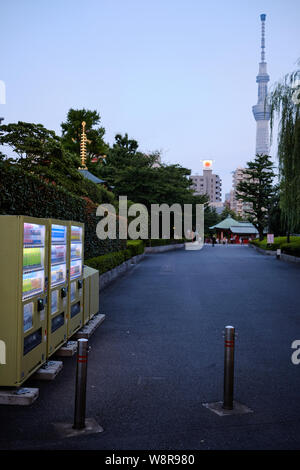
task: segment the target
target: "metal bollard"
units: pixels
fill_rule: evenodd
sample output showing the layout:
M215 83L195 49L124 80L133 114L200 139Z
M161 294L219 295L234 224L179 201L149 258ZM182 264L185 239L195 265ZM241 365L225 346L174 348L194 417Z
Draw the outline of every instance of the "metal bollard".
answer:
M74 423L73 428L75 429L81 429L85 428L86 395L87 368L88 358L88 339L78 339L77 360L76 380L75 401Z
M223 408L227 410L233 410L233 400L234 378L234 352L235 332L235 328L232 326L226 326L225 329L224 367L224 393Z

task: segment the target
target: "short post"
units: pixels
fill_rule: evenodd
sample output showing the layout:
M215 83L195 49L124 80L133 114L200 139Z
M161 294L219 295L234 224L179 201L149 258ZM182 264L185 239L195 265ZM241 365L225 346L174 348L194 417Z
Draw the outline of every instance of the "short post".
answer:
M88 340L83 338L78 340L77 357L76 383L75 398L75 403L74 422L73 429L81 429L85 428L86 395L87 368L88 358Z
M223 408L227 410L233 410L233 400L234 378L234 352L235 332L235 328L232 326L225 326L224 363L224 393Z
M279 259L280 259L281 255L281 249L277 249L276 254L276 258Z

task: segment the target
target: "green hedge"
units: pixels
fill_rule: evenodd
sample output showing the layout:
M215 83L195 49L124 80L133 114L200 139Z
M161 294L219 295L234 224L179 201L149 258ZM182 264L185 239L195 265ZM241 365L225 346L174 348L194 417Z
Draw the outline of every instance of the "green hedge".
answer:
M120 251L126 248L126 240L99 240L96 233L96 226L100 219L96 215L96 209L97 205L87 198L81 198L54 184L47 184L36 176L25 172L18 168L11 165L0 163L0 214L19 215L24 215L42 218L53 218L63 220L71 220L85 223L85 239L84 254L85 258L90 258L107 253Z
M173 244L180 244L185 243L185 239L150 239L145 241L147 247L152 247L168 245Z
M287 237L274 237L274 244L267 244L267 239L260 241L256 239L250 242L252 244L256 246L265 250L274 250L281 249L282 252L288 254L295 256L300 256L300 237L292 236L290 238L290 243L287 243Z
M99 270L99 273L102 274L118 266L124 262L131 258L131 252L129 248L124 250L107 254L89 259L85 261L86 265L95 269Z
M298 238L298 240L293 242L287 243L282 244L281 247L282 252L286 254L298 257L300 257L300 237L296 237Z
M265 239L261 241L259 241L259 239L252 240L250 243L256 246L265 250L269 250L274 251L280 248L281 248L281 250L283 245L287 244L287 237L285 236L283 237L275 237L274 239L274 243L272 244L268 244L267 242L267 238L263 238ZM290 238L290 242L296 242L300 243L300 237L292 236Z
M128 241L127 242L127 249L129 249L131 251L132 257L135 256L140 255L144 253L144 241L142 240L130 240Z

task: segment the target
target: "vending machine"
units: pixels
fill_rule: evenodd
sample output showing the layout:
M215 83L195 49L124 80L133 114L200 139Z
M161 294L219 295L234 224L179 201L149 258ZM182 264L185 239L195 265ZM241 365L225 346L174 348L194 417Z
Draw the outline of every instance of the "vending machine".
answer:
M95 269L88 266L84 266L84 321L85 323L91 319L94 315L98 313L99 309L99 271Z
M69 237L68 222L50 219L49 222L49 265L48 322L48 337L47 350L48 356L52 355L59 347L67 341L68 301L68 289L67 268L69 260Z
M0 258L1 262L0 277L1 296L0 301L0 340L2 347L2 352L0 360L0 386L19 386L46 361L47 343L47 305L48 271L48 225L46 219L39 219L23 216L0 215Z
M83 326L83 270L84 228L84 224L76 222L69 222L69 240L70 254L68 275L69 295L69 307L68 330L68 337L70 338L79 328Z
M83 323L85 324L89 321L90 317L90 277L89 268L88 266L84 266L83 279Z

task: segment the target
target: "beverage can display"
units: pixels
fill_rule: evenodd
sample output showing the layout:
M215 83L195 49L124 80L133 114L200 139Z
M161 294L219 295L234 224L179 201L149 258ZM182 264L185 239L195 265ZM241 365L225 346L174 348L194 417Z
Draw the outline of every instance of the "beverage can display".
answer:
M70 275L71 279L78 277L80 277L81 273L81 261L79 260L77 261L72 261L71 264L70 271Z
M52 243L60 243L65 244L66 242L66 227L62 225L55 225L53 224L51 228L51 235Z
M51 267L51 286L53 286L65 282L66 276L66 268L65 264L60 264L62 265L56 265Z
M64 263L66 260L66 246L64 245L52 245L51 248L51 263Z
M23 275L23 299L26 298L36 295L43 291L44 285L44 271L42 270L40 271L25 273Z
M44 249L42 248L23 248L23 267L24 269L40 267L43 265L43 257Z
M82 245L80 244L71 244L71 257L72 259L77 258L81 258Z
M45 230L45 226L44 225L40 225L28 223L24 223L24 236L23 241L24 245L44 245Z
M81 241L82 239L82 228L77 226L71 226L71 241L72 243L77 241Z

